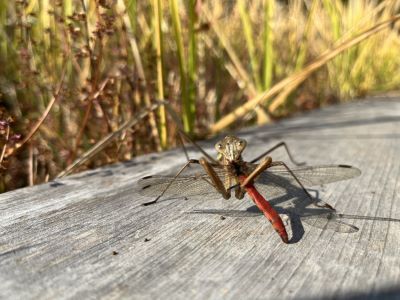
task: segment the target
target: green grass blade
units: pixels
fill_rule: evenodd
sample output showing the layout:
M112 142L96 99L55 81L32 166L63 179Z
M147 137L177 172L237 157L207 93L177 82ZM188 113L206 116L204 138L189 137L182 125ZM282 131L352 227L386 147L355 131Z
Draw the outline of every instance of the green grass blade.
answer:
M195 115L196 90L197 74L197 40L196 42L197 36L195 28L197 16L196 15L196 0L189 0L189 38L188 61L188 99L186 104L187 108L186 109L188 128L187 127L188 132L193 132L194 127Z
M124 0L126 9L130 22L130 26L133 34L135 34L137 25L136 23L137 21L137 0Z
M333 35L333 40L335 41L339 39L341 35L341 24L340 20L341 16L339 10L337 6L338 4L339 6L338 1L324 0L322 2L324 6L329 18L330 18L331 26L331 31Z
M179 14L178 9L178 5L177 0L170 0L169 2L170 10L174 32L175 42L177 46L178 61L180 77L180 84L182 103L182 117L184 129L185 133L191 131L190 121L189 114L190 109L189 106L189 100L187 84L187 76L185 55L183 41L183 36Z
M238 0L238 8L243 27L244 31L244 34L247 46L248 54L249 54L251 67L255 84L258 91L262 90L261 80L259 74L259 65L258 61L256 57L254 42L254 38L252 26L249 14L244 0Z
M265 1L264 8L264 50L263 73L263 90L267 90L271 87L273 74L274 55L273 46L273 38L272 21L274 10L275 0Z
M164 86L164 81L163 42L163 36L161 27L162 21L162 7L161 0L153 0L153 10L154 32L154 40L156 52L157 78L157 93L159 99L165 99ZM166 148L168 139L167 134L167 123L165 107L161 106L159 110L160 124L160 141L162 148Z
M309 42L310 38L312 29L313 22L315 15L314 15L317 10L318 9L316 9L319 3L319 0L313 0L311 6L310 10L308 14L307 20L303 34L303 36L301 44L297 55L295 67L295 71L298 71L303 68L306 58L309 47L310 49Z

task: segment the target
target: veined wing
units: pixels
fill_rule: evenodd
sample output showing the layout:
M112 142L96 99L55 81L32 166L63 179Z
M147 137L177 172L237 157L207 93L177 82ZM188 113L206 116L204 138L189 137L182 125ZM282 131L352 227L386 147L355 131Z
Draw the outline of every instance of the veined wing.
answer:
M214 187L208 175L200 165L194 165L185 170L181 175L176 178L174 176L154 175L145 177L139 180L138 184L140 188L139 193L146 196L155 197L160 196L168 186L162 198L181 197L188 197L203 196L206 198L223 198ZM224 183L225 170L220 166L216 166L215 171Z
M183 174L174 179L174 176L155 175L142 178L139 182L140 194L153 197L157 197L170 185L164 194L162 198L179 197L190 197L202 195L211 197L212 195L216 197L220 195L213 186L208 175L200 165L191 165L191 167L186 169ZM305 193L289 171L281 165L270 167L257 178L255 184L258 190L264 194L268 199L285 195L289 197L295 197ZM304 186L311 186L347 179L357 176L361 173L357 168L341 165L330 165L326 166L304 167L291 170ZM222 166L216 165L213 169L224 183L224 177L228 175ZM254 164L248 164L250 171L258 165ZM227 190L231 186L226 186Z
M309 187L338 181L348 179L359 176L361 173L360 169L345 165L333 165L311 166L291 169L292 173L287 170L284 166L280 165L270 167L258 177L255 182L255 186L263 196L265 196L275 208L282 208L287 212L297 215L307 224L323 229L330 229L339 232L348 233L355 232L358 230L355 226L348 224L341 219L333 208L322 201L311 198L302 188L295 178L296 177L305 187Z
M353 178L359 176L362 172L357 168L346 165L322 165L320 166L308 166L292 169L291 170L302 183L304 185L310 187L334 182ZM265 173L272 173L278 176L286 178L292 178L292 176L284 166L280 165L269 167Z
M308 197L289 171L282 166L273 166L263 173L256 179L255 184L256 188L268 199L285 195L285 200L280 202L273 199L270 201L273 206L283 208L289 212L294 213L300 217L308 224L324 229L331 229L340 232L356 232L357 228L344 222L339 218L334 209L327 207L323 201L316 202ZM156 197L160 195L169 184L169 187L162 198L181 197L193 197L200 196L203 198L221 198L221 196L216 190L212 184L208 176L200 166L194 165L178 177L158 175L144 177L139 182L140 189L139 193L147 196ZM352 167L340 165L328 165L326 166L304 167L291 170L295 176L306 186L312 186L347 179L358 176L361 172L357 169ZM214 169L222 181L227 174L223 167L217 165ZM249 164L250 169L254 168L258 165L253 164Z
M306 195L293 175L306 187L310 187L318 185L325 184L356 177L360 175L361 171L357 168L345 165L333 165L309 166L291 169L293 176L283 165L277 165L269 168L261 174L255 181L255 186L263 195L269 199L285 195L288 197L286 198L304 196ZM256 165L249 165L250 170L256 167Z

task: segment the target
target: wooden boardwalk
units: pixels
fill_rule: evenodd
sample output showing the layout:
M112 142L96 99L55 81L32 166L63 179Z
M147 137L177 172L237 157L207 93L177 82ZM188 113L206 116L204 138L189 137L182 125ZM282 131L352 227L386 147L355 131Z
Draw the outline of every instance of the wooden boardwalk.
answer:
M71 176L42 185L18 190L0 195L0 299L188 299L272 299L367 298L400 298L400 223L362 220L349 220L360 229L357 233L344 234L312 227L304 223L304 230L297 240L288 245L282 243L279 237L264 217L227 216L224 220L217 214L195 214L199 210L252 210L254 206L250 200L176 200L162 201L156 205L145 207L140 203L151 200L137 194L137 179L147 175L174 170L184 163L185 159L180 150L159 154L148 155L128 162ZM244 158L251 158L282 139L288 143L295 158L311 165L337 163L354 165L362 170L362 175L354 179L319 187L319 197L334 206L341 212L360 215L400 218L400 98L376 98L327 108L295 117L273 125L241 132L239 136L248 140L249 145ZM278 150L272 158L288 161L285 152ZM212 151L215 140L201 143ZM200 155L192 150L191 157L196 159Z

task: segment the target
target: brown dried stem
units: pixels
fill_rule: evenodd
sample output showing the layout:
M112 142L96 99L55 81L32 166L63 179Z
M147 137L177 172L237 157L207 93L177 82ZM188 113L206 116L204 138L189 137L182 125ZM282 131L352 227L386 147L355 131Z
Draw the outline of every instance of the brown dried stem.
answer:
M290 91L297 87L302 82L306 79L315 71L342 52L359 43L376 33L388 27L400 19L400 14L398 14L388 20L381 22L359 34L358 36L345 41L330 51L326 52L300 71L282 80L276 84L269 90L265 91L239 107L216 123L211 128L211 133L214 134L223 130L234 122L239 118L241 118L266 100L279 93L281 90L286 89L286 92ZM270 104L269 109L272 113L284 101L284 97L281 97L274 101Z
M13 154L31 139L35 133L36 133L47 117L52 108L57 100L58 100L61 89L62 89L66 73L66 64L65 63L62 71L61 78L55 93L46 108L39 120L36 123L30 131L25 137L22 141L21 143L17 143L15 147L10 149L9 152L4 157L8 157Z

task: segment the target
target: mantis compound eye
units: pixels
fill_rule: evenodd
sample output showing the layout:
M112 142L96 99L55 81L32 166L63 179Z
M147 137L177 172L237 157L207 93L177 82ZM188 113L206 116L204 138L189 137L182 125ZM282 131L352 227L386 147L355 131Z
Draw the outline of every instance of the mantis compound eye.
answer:
M244 148L246 146L246 142L244 140L240 140L237 142L237 146L241 148Z
M218 150L222 150L223 147L221 143L217 143L219 144L216 144L215 148Z

